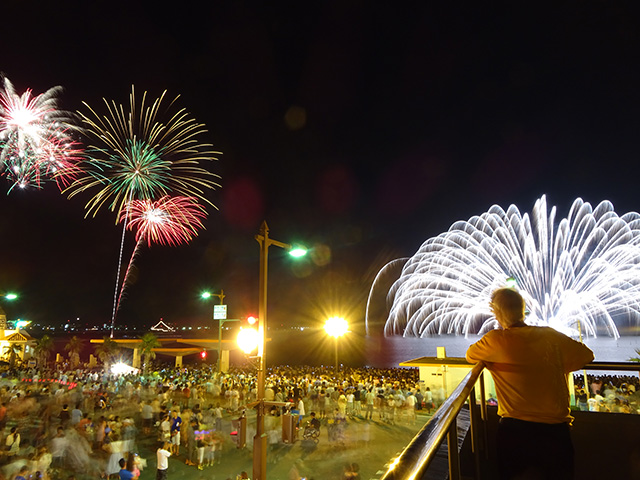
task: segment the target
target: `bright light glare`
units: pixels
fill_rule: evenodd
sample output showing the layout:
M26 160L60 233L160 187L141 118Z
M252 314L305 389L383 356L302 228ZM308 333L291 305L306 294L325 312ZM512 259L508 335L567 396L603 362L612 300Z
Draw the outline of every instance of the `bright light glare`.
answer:
M17 321L16 321L15 325L17 329L21 329L25 327L31 323L31 321L25 320L19 320Z
M13 300L18 298L18 295L13 293L9 293L5 295L5 298L8 300Z
M306 255L307 253L307 249L303 247L299 246L295 246L290 249L288 253L293 257L298 258Z
M328 335L332 336L337 338L347 333L349 327L348 323L344 318L338 317L331 317L325 322L324 328Z
M202 292L201 294L201 298L206 299L210 298L211 297L211 293L209 292Z
M124 363L120 362L116 363L111 366L111 370L112 374L121 375L129 374L138 372L139 370Z
M241 328L237 338L237 343L243 352L247 354L250 353L258 347L259 339L259 334L257 330L250 328Z

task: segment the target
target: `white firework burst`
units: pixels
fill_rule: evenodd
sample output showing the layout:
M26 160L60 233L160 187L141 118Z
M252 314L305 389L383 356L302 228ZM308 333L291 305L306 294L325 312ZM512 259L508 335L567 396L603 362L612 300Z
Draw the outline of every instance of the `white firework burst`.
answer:
M58 96L62 87L54 87L39 95L34 95L30 89L19 95L12 84L5 76L0 87L0 169L12 185L9 191L15 187L25 188L30 185L40 189L42 183L49 180L55 180L60 187L65 186L79 173L77 163L80 159L81 149L71 136L70 114L58 108Z
M490 294L495 288L506 286L512 278L526 301L528 313L525 321L531 325L547 325L572 336L605 334L619 338L618 322L637 325L640 318L640 214L633 212L618 216L610 202L604 201L594 208L579 198L574 201L567 217L556 223L556 207L548 210L545 196L536 201L532 214L522 214L514 204L505 211L497 204L478 217L454 223L448 231L425 242L414 256L407 260L400 277L390 289L387 299L390 305L390 311L385 327L385 333L412 336L483 333L499 325L489 309Z

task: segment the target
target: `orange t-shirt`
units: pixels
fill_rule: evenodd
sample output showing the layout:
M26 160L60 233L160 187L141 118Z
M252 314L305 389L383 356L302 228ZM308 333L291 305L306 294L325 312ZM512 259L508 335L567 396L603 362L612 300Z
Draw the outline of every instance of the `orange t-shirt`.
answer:
M594 359L593 352L586 346L549 327L526 326L490 331L468 349L466 357L470 363L484 362L491 373L495 383L498 400L498 412L500 416L541 423L571 423L573 419L570 414L570 398L567 379L567 374L580 368Z

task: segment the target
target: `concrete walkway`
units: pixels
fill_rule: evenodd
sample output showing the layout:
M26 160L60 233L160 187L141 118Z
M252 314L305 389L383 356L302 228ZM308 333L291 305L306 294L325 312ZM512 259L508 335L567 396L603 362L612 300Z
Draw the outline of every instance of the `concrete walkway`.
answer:
M300 458L299 469L301 475L309 480L341 480L345 464L357 463L360 468L360 479L371 479L390 460L403 449L431 416L418 414L416 421L410 424L405 420L393 425L379 420L376 413L373 420L366 420L359 418L349 419L345 428L343 442L338 443L329 441L329 427L323 424L318 444L302 439L302 428L298 440L291 444L277 444L269 452L267 459L268 480L287 480L289 471L296 461ZM247 447L238 450L232 442L230 434L224 446L220 463L200 470L185 464L185 448L181 447L181 456L169 458L169 480L179 479L236 480L236 475L243 471L252 476L252 448L250 442L253 432L247 432ZM139 441L140 455L148 460L148 465L141 475L141 480L151 480L155 478L156 460L155 452L157 445L155 441L150 439ZM225 423L225 428L230 431L230 424ZM249 426L253 422L249 416Z

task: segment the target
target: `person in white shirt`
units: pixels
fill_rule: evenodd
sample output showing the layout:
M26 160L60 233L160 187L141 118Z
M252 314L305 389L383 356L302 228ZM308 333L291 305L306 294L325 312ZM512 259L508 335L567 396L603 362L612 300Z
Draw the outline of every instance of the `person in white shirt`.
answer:
M156 480L166 480L168 475L168 459L171 455L171 452L169 450L170 446L170 442L164 442L162 447L159 447L157 451L157 469Z
M299 413L298 424L299 425L303 418L306 414L305 409L305 405L303 399L299 396L298 401L297 408Z

